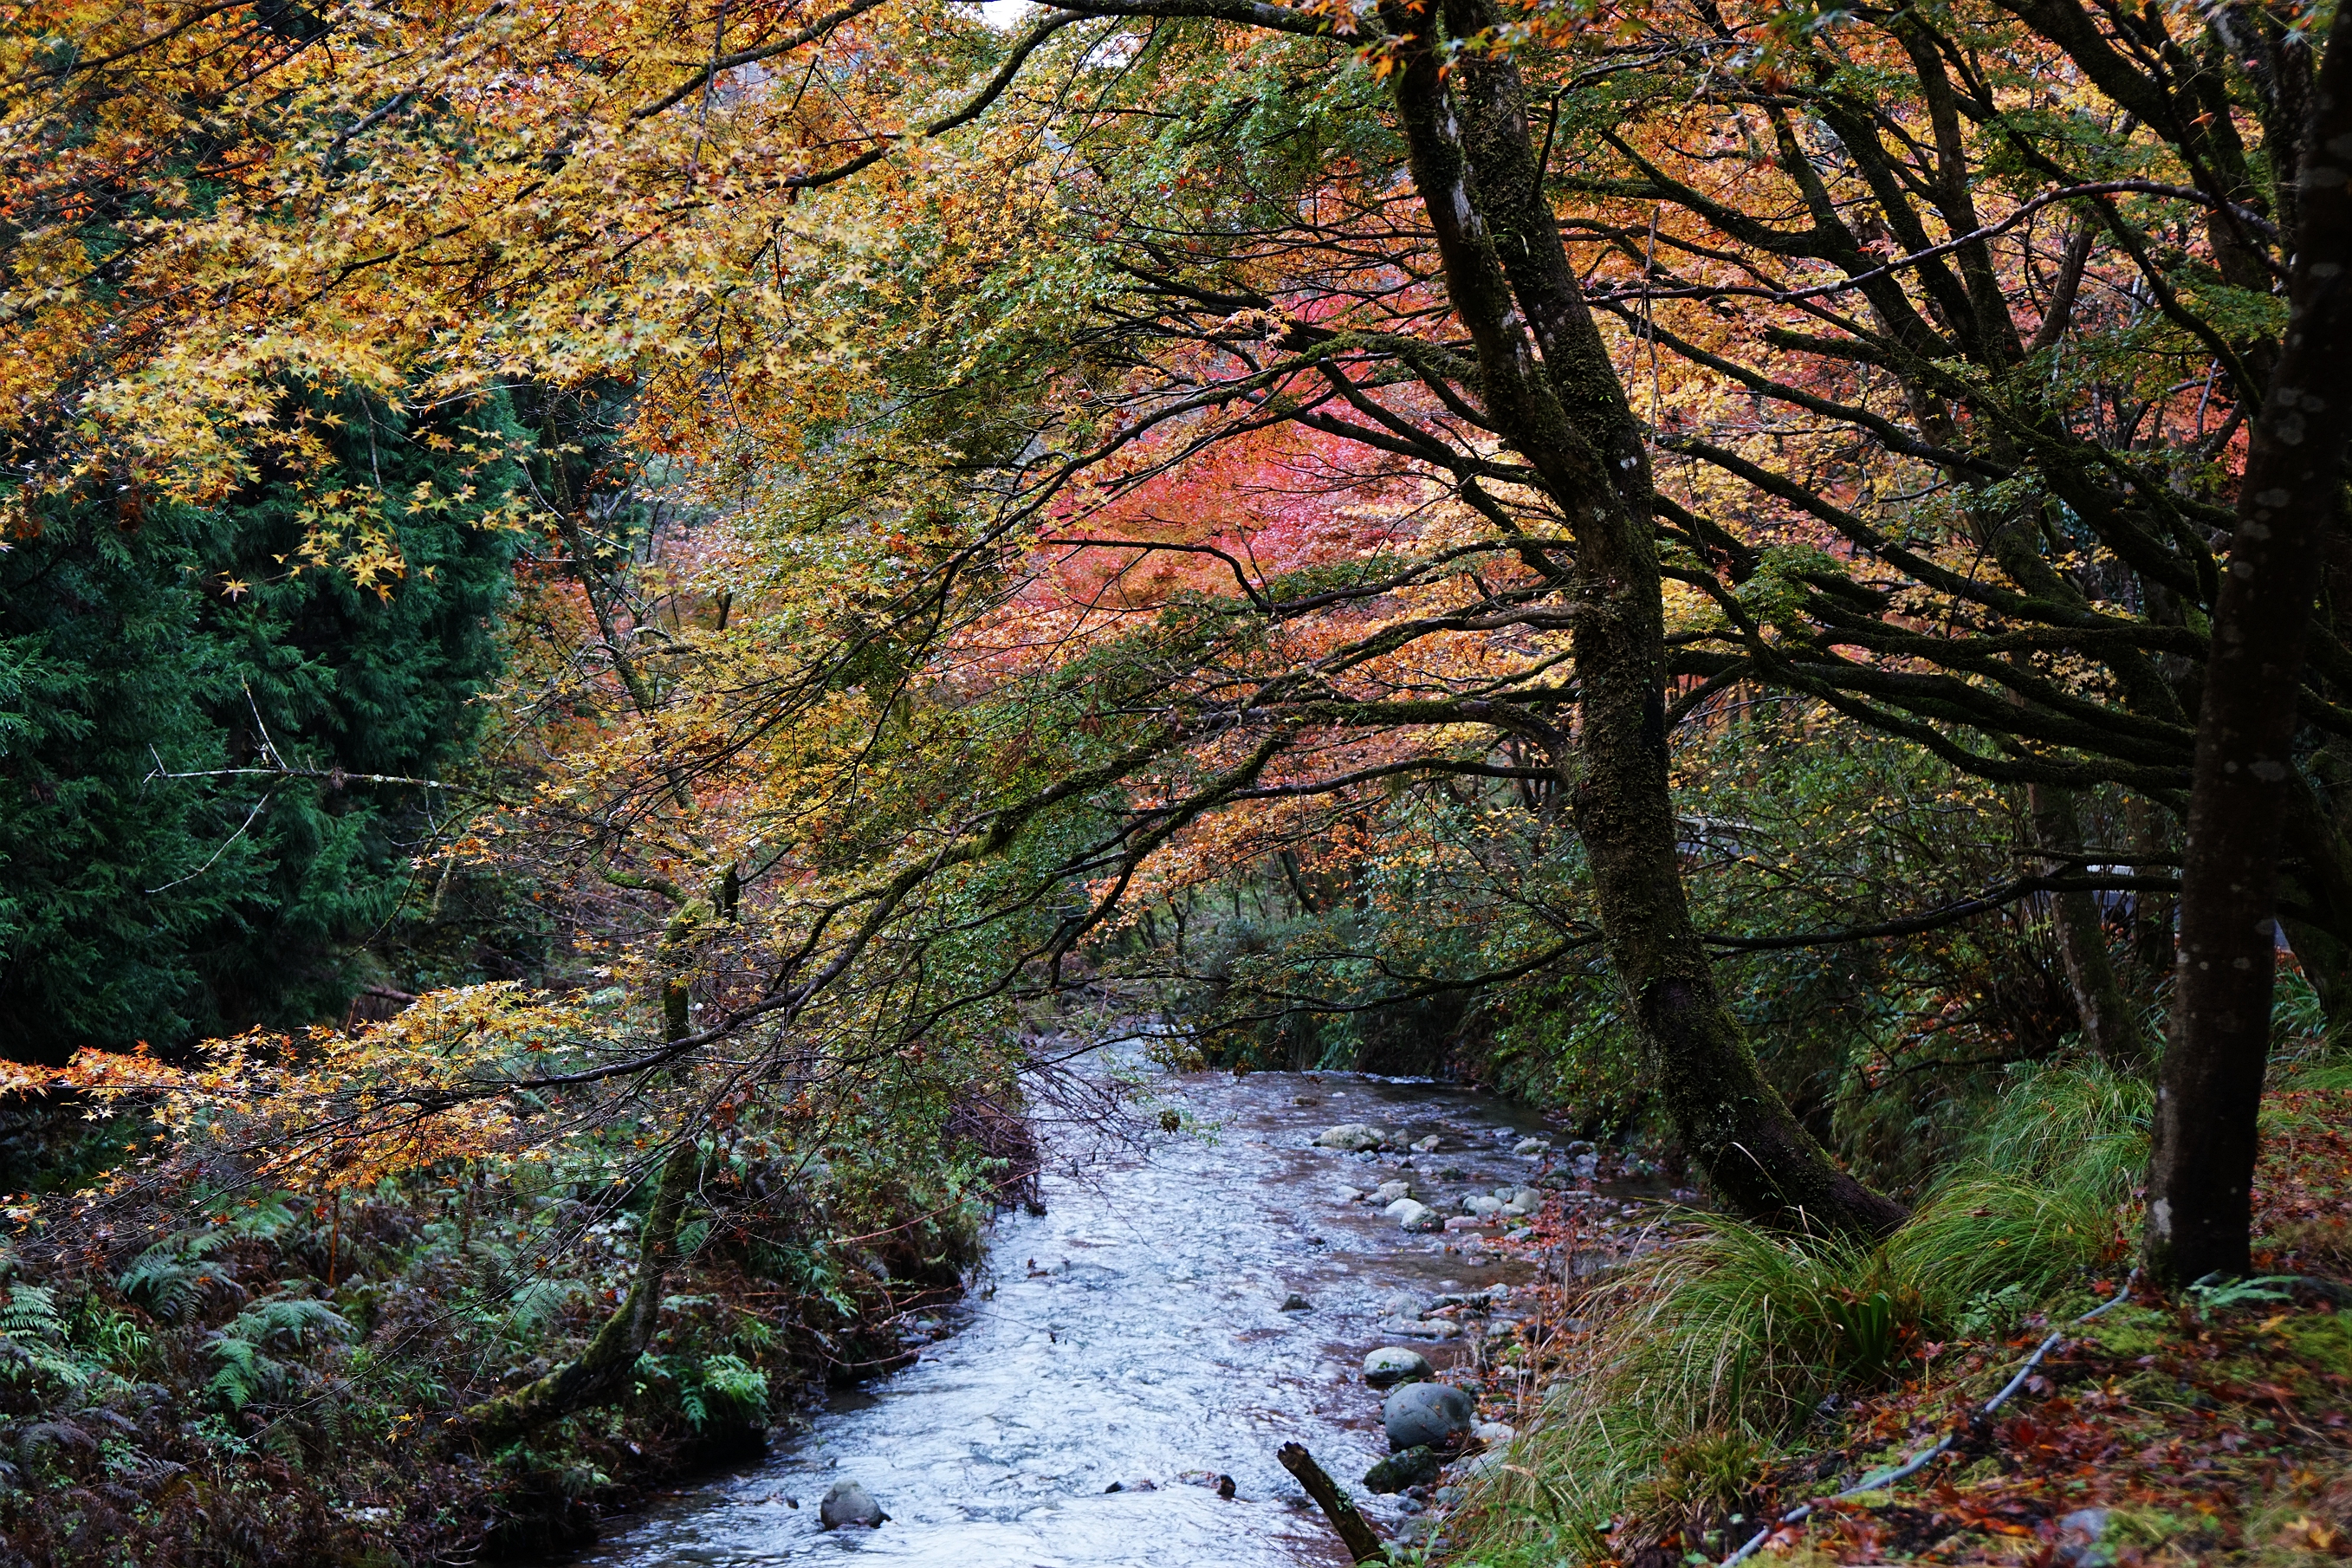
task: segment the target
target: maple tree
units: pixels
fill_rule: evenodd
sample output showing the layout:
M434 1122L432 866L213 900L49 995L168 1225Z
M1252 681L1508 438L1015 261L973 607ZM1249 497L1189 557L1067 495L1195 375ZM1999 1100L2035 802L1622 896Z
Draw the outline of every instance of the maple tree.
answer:
M1318 802L1358 814L1405 781L1460 780L1568 816L1594 927L1508 959L1520 973L1597 944L1640 1036L1665 1111L1720 1197L1741 1213L1877 1235L1905 1213L1832 1162L1758 1067L1690 911L1671 774L1676 731L1740 684L1798 693L1982 780L2031 791L2042 871L2004 896L2052 891L2085 1032L2114 1059L2138 1055L2088 894L2172 891L2169 843L2085 847L2081 795L2121 791L2181 818L2249 428L2278 384L2286 258L2315 78L2305 19L2289 9L2095 16L2060 0L1933 14L1661 5L1615 10L1118 0L1045 6L1003 33L952 5L793 6L32 7L6 40L0 406L10 526L29 533L70 505L213 504L268 461L305 492L303 562L389 586L407 567L382 506L298 386L431 409L515 385L537 450L489 428L443 438L465 456L533 465L499 520L544 542L503 717L505 784L452 855L531 868L602 984L567 997L465 992L362 1037L232 1057L182 1079L92 1059L70 1081L173 1094L317 1180L465 1149L521 1154L553 1134L525 1097L663 1108L639 1281L591 1355L477 1422L500 1434L600 1396L642 1348L704 1133L746 1112L814 1118L819 1100L1010 1073L1015 1009L1096 957L1138 892L1293 845ZM2313 761L2283 779L2298 948L2340 1005L2352 861L2334 811L2340 637L2322 624L2294 710ZM566 406L626 399L626 449L584 443ZM431 484L409 506L471 499Z

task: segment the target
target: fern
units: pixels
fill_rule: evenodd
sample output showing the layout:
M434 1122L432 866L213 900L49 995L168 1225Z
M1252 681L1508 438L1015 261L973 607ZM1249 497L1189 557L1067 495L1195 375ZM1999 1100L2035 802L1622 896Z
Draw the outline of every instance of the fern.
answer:
M329 1303L307 1297L275 1295L255 1302L214 1335L208 1349L217 1366L207 1390L236 1411L256 1401L278 1401L295 1379L295 1369L282 1358L329 1342L348 1342L357 1332Z
M119 1289L161 1321L172 1324L183 1323L194 1316L208 1286L236 1287L234 1267L209 1258L238 1238L231 1227L221 1227L178 1235L146 1249L117 1280Z

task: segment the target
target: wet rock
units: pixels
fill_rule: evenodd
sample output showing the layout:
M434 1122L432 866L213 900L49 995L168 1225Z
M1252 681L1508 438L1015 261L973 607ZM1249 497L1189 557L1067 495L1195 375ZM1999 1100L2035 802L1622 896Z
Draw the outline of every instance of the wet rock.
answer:
M1448 1473L1454 1484L1467 1486L1498 1470L1507 1463L1507 1457L1502 1447L1496 1447L1477 1454L1452 1467Z
M1475 1195L1464 1199L1462 1206L1465 1214L1483 1218L1499 1215L1506 1206L1501 1200L1489 1195Z
M1369 1491L1380 1494L1394 1494L1411 1486L1431 1484L1438 1479L1442 1468L1440 1458L1433 1449L1425 1446L1418 1446L1395 1453L1373 1465L1365 1472L1362 1483Z
M1373 1389L1385 1390L1402 1384L1427 1380L1433 1376L1433 1370L1428 1360L1417 1352L1404 1347L1389 1346L1376 1349L1367 1355L1363 1363L1364 1381Z
M1530 1186L1520 1186L1506 1193L1498 1190L1497 1195L1503 1199L1502 1212L1507 1215L1517 1217L1531 1216L1540 1212L1544 1195L1539 1189Z
M1284 1298L1279 1310L1285 1312L1304 1312L1313 1310L1313 1303L1302 1294L1292 1291Z
M1407 1180L1392 1180L1381 1184L1374 1193L1374 1201L1385 1206L1413 1195L1411 1183Z
M1429 1206L1411 1198L1402 1198L1388 1205L1384 1212L1388 1216L1396 1220L1402 1229L1415 1233L1434 1231L1442 1227L1442 1217Z
M1570 1166L1571 1173L1579 1180L1592 1180L1598 1173L1599 1159L1596 1154L1587 1153L1575 1156Z
M1420 1153L1434 1152L1440 1146L1441 1141L1439 1135L1432 1134L1412 1142L1410 1147L1412 1152Z
M1332 1127L1315 1139L1316 1146L1350 1152L1359 1152L1376 1149L1383 1141L1381 1131L1365 1123L1349 1123Z
M1512 1153L1521 1157L1538 1157L1550 1152L1549 1141L1541 1137L1531 1136L1519 1140L1513 1147Z
M1361 1201L1370 1194L1366 1190L1351 1186L1344 1186L1339 1189L1339 1202L1351 1205Z
M1490 1218L1475 1215L1464 1215L1446 1217L1444 1228L1448 1232L1473 1230L1496 1223Z
M1504 1422L1488 1421L1476 1423L1471 1429L1471 1436L1483 1445L1492 1447L1506 1446L1517 1437L1516 1428Z
M856 1480L845 1479L834 1483L821 1500L819 1511L823 1527L828 1531L846 1527L878 1528L888 1517Z
M1439 1340L1459 1337L1463 1331L1460 1325L1445 1319L1423 1320L1401 1317L1382 1319L1376 1326L1380 1332L1394 1336Z
M1383 1405L1383 1426L1393 1453L1421 1446L1442 1447L1472 1426L1475 1412L1470 1396L1461 1390L1444 1384L1430 1382L1403 1384L1389 1394Z

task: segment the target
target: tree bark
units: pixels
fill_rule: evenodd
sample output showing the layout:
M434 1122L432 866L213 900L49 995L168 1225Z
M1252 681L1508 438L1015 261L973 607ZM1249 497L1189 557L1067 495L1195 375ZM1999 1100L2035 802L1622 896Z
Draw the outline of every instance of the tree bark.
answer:
M2104 917L2095 897L2086 890L2054 894L2053 913L2062 957L2084 1042L2108 1065L2124 1072L2137 1068L2146 1054L2146 1042L2130 1000L2119 981L2109 952ZM2029 807L2040 847L2062 856L2053 868L2063 871L2079 870L2082 837L2074 791L2034 784L2028 786Z
M1291 1472L1323 1512L1356 1563L1385 1562L1386 1552L1371 1526L1301 1444L1283 1443L1276 1455L1281 1464Z
M629 1390L636 1363L652 1342L665 1287L677 1255L677 1232L700 1165L698 1145L689 1128L681 1130L678 1142L662 1163L641 1235L637 1262L630 1288L583 1354L522 1388L471 1405L450 1421L444 1441L491 1451L562 1416L613 1402ZM690 1032L689 991L685 980L673 976L663 984L664 1037L674 1042ZM665 949L675 948L690 919L690 908L675 916L665 937Z
M2155 1280L2178 1284L2212 1273L2242 1274L2251 1267L2251 1181L2257 1151L2256 1121L2267 1054L2275 954L2274 910L2281 837L2295 780L2291 748L2308 622L2330 522L2343 497L2342 461L2352 418L2352 381L2345 368L2352 336L2352 20L2341 12L2332 24L2315 102L2316 121L2303 170L2284 342L2250 442L2230 555L2214 608L2210 658L2205 672L2186 836L2175 1002L2156 1109L2142 1263Z
M452 1437L491 1451L564 1415L609 1403L628 1390L637 1363L651 1342L668 1274L676 1260L678 1224L699 1165L698 1146L690 1138L675 1147L661 1167L641 1237L636 1270L629 1290L581 1356L519 1390L475 1405L455 1418Z
M1580 703L1577 741L1553 750L1589 860L1608 954L1656 1072L1663 1101L1716 1193L1746 1216L1862 1235L1881 1235L1901 1222L1906 1211L1840 1171L1764 1078L1741 1028L1720 999L1685 897L1668 775L1662 580L1655 552L1645 446L1567 257L1535 163L1519 73L1507 58L1466 50L1441 74L1434 43L1444 30L1471 37L1499 21L1486 0L1445 0L1444 8L1386 0L1381 15L1399 44L1391 79L1415 184L1438 242L1450 298L1475 345L1486 412L1540 477L1576 538L1574 656Z

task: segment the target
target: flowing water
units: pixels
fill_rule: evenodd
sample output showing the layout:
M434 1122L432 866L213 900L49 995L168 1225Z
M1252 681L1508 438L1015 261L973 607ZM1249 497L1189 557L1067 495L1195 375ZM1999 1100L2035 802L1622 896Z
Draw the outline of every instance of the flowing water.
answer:
M1323 1128L1360 1121L1442 1141L1436 1152L1410 1155L1415 1194L1452 1213L1463 1196L1528 1179L1535 1166L1511 1145L1539 1127L1514 1108L1458 1087L1339 1074L1166 1075L1150 1088L1210 1128L1074 1159L1066 1148L1045 1173L1044 1215L1010 1214L995 1225L986 1273L912 1367L837 1400L757 1466L685 1488L615 1525L583 1561L606 1568L865 1562L941 1568L1067 1568L1214 1563L1253 1568L1347 1561L1275 1454L1283 1441L1300 1440L1346 1486L1384 1452L1378 1396L1361 1382L1361 1356L1382 1342L1415 1345L1444 1371L1465 1342L1399 1340L1378 1326L1401 1293L1428 1299L1525 1280L1528 1268L1448 1236L1406 1235L1371 1203L1343 1203L1342 1186L1370 1187L1398 1169L1398 1155L1344 1154L1311 1146ZM878 1529L821 1530L817 1500L839 1479L856 1479L891 1517ZM1371 1499L1366 1511L1392 1521L1395 1499Z

